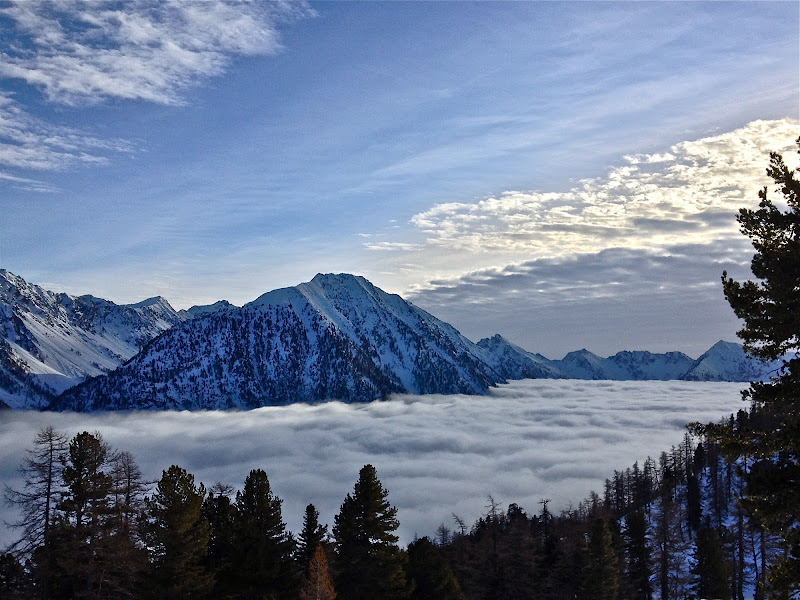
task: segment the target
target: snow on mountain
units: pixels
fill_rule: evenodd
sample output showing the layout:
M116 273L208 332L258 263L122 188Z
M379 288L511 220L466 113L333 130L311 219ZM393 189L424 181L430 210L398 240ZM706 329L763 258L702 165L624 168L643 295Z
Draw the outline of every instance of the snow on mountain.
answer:
M595 380L689 380L712 381L745 381L764 380L780 366L780 361L766 364L748 357L739 344L720 341L695 361L681 352L654 353L643 351L622 351L612 356L604 358L584 349L568 353L562 360L551 360L538 354L533 354L507 341L498 334L493 337L481 340L478 345L484 352L484 360L505 379L540 378L561 378Z
M506 379L566 378L565 373L558 368L555 363L539 354L533 354L510 342L497 333L493 337L480 340L477 345L484 351L483 358L499 375Z
M485 393L489 386L504 380L483 361L481 350L449 325L398 297L381 290L360 276L327 274L317 276L310 282L269 292L239 309L234 307L182 323L152 341L140 354L112 373L88 381L65 392L54 404L55 408L83 410L134 408L163 409L167 408L198 409L244 408L335 399L347 401L369 401L396 392L416 393Z
M106 300L87 295L78 297L48 291L0 268L0 401L14 408L35 408L45 406L59 393L89 376L99 375L112 370L134 355L148 342L163 331L182 321L182 317L161 297L152 298L136 304L120 306Z
M686 380L703 381L736 381L743 382L768 380L770 375L775 373L783 361L760 362L747 356L741 345L729 342L719 341L693 363L682 378Z
M226 300L221 300L209 305L198 305L178 311L178 313L184 320L188 320L200 317L212 313L225 310L229 310L236 307Z

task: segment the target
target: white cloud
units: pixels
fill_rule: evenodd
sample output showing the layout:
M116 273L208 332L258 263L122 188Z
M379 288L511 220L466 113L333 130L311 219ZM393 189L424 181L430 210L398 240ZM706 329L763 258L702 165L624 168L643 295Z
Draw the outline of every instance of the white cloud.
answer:
M414 216L410 221L426 235L427 244L460 260L461 254L542 257L555 257L601 250L618 246L653 249L676 243L699 243L724 234L735 234L739 228L732 217L739 207L755 203L758 189L766 183L765 169L770 151L784 152L787 161L794 163L794 141L797 136L798 122L789 118L778 121L755 121L733 132L674 145L668 152L624 157L627 164L613 168L604 178L584 180L567 192L511 191L475 202L452 202L439 204ZM727 221L703 217L726 210L732 216Z
M54 125L33 117L20 106L9 93L0 92L0 164L8 167L35 170L60 170L79 164L107 164L109 153L133 152L135 147L131 142L118 139L102 139L72 128ZM12 175L7 175L1 179L56 190L51 185Z
M313 13L306 5L287 2L186 2L179 0L156 2L139 0L117 3L72 0L64 2L13 2L0 10L0 14L12 21L26 42L7 44L0 56L0 76L20 79L42 90L50 101L67 104L93 103L108 98L139 99L164 104L180 104L182 91L208 77L221 74L235 55L273 54L280 49L276 24L281 20Z
M682 439L686 422L715 420L741 408L740 384L676 382L603 382L540 380L515 382L492 390L488 396L394 396L390 401L359 405L335 403L268 408L245 412L146 412L89 414L6 411L0 420L0 482L19 486L17 467L37 431L49 424L72 435L82 430L100 431L112 445L133 452L146 478L157 478L171 463L182 466L208 485L219 481L240 487L250 468L265 468L276 494L283 499L284 517L292 531L300 530L304 507L311 501L320 511L322 520L330 524L364 464L373 463L399 512L401 541L407 544L415 534L432 535L440 522L452 526L452 511L471 523L481 514L488 493L506 505L513 501L532 513L537 511L540 498L551 498L556 511L583 500L591 489L601 490L604 478L650 455L654 457ZM0 545L10 534L0 529Z

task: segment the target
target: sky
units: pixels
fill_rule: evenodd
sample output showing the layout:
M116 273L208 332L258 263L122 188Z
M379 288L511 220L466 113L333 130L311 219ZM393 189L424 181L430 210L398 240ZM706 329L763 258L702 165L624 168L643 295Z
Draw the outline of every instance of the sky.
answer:
M400 543L405 546L417 536L433 536L440 523L454 530L453 513L470 526L485 513L489 495L505 509L512 501L531 514L539 513L541 499L551 499L550 510L558 512L576 507L593 490L602 495L604 480L638 462L640 467L649 455L657 461L660 454L683 441L687 421L715 422L744 406L738 392L743 384L702 382L627 382L560 380L524 380L493 388L487 396L395 396L384 402L348 405L338 402L265 408L248 411L49 413L33 411L6 411L0 421L0 481L14 489L23 488L17 470L38 431L49 425L71 437L82 431L99 432L112 447L132 453L146 480L157 480L172 463L182 467L208 487L218 482L240 489L250 469L265 469L274 493L283 500L282 515L290 531L300 532L306 505L312 502L320 513L320 521L332 526L345 495L352 492L361 466L372 463L398 514ZM0 549L14 540L14 531L1 524L15 520L10 506L0 502Z
M318 272L354 272L448 321L473 340L499 333L526 349L554 358L581 347L605 356L624 349L682 350L695 358L719 339L734 340L739 325L724 301L719 282L722 270L747 278L752 249L738 231L736 209L756 205L770 150L782 152L796 165L793 142L800 132L800 4L793 2L178 2L0 2L0 266L50 290L94 295L125 304L162 294L178 309L225 299L239 306L272 289L308 281Z

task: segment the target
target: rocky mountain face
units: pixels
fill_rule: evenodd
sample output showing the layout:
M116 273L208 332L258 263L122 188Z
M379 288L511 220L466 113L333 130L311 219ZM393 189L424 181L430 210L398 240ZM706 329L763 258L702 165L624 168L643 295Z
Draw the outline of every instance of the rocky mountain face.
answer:
M739 344L721 341L716 344L699 358L695 360L680 352L652 353L645 351L623 351L604 359L585 349L570 352L561 360L551 360L537 354L532 354L498 336L477 342L489 355L486 360L491 364L495 364L506 379L533 378L547 377L592 380L676 380L744 382L765 380L780 367L780 361L763 363L747 356Z
M551 378L646 380L750 381L767 379L780 363L764 364L747 357L739 344L719 342L695 361L681 352L658 354L642 351L623 351L604 359L584 349L554 360L527 351L497 335L474 344L449 325L397 296L378 289L362 277L343 274L318 275L311 282L269 292L241 308L224 301L177 312L161 297L125 306L98 298L50 292L0 269L0 408L50 408L75 410L154 409L224 409L331 400L368 401L395 393L486 393L489 387L510 379Z
M60 392L86 379L112 371L136 354L149 342L164 331L192 317L188 314L178 314L163 297L155 297L135 304L121 305L88 295L76 296L48 291L0 268L0 402L14 408L37 408L47 406Z
M395 295L385 293L361 277L349 275L318 275L311 282L270 292L239 309L224 310L183 323L162 334L125 365L104 377L93 379L71 389L57 399L54 408L84 410L137 408L224 409L328 400L369 401L395 392L484 394L490 386L504 379L482 360L480 349L450 326Z

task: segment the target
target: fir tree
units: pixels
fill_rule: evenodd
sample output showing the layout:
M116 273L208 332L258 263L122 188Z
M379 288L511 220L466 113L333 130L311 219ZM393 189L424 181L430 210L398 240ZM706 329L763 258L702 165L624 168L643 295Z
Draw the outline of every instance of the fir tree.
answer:
M281 513L281 500L272 493L267 475L262 469L253 469L244 482L244 487L236 496L236 520L234 576L241 598L260 598L270 593L276 598L294 598L297 590L295 573L292 557L295 542L287 532Z
M730 577L731 573L730 565L726 562L722 541L716 529L711 527L704 527L698 532L693 559L695 563L691 573L694 577L693 589L700 598L731 598L731 593Z
M410 600L464 600L465 597L451 569L436 547L426 536L408 545L408 556L407 575L409 584L412 590Z
M316 509L313 504L308 504L304 514L302 530L297 541L297 552L298 562L303 572L307 569L310 562L316 551L317 546L324 541L327 536L327 525L321 525L319 522L319 513Z
M612 542L612 534L605 519L599 518L593 522L590 535L588 551L587 562L584 572L584 580L581 597L587 600L615 600L619 584L618 577L618 562L617 555Z
M333 531L336 546L338 575L336 587L341 600L356 600L367 598L386 600L400 599L406 597L406 584L403 569L403 558L396 545L398 538L394 533L398 526L395 508L387 501L388 491L384 489L373 465L365 465L361 470L352 495L347 495L336 516Z
M150 586L149 595L157 599L194 600L207 597L214 580L204 565L208 549L209 526L201 517L202 504L206 493L203 485L195 486L194 477L180 467L173 465L163 473L152 496L145 500L145 518L141 526L142 536L148 550L154 570L154 576Z

